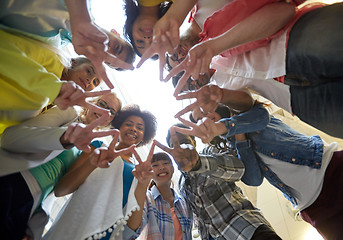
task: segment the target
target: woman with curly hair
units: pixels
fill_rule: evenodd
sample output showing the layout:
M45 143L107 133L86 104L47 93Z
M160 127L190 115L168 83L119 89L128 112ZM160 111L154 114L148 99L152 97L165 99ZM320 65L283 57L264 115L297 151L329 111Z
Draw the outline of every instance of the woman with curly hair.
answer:
M126 18L124 26L124 35L126 39L130 42L138 56L142 56L145 50L150 46L152 42L153 32L153 28L155 24L167 11L171 5L173 1L157 0L124 0L124 7ZM157 55L152 58L157 60Z
M44 237L44 239L120 239L122 233L123 227L131 214L139 208L134 195L137 183L133 176L132 171L135 167L133 155L132 154L134 146L143 146L149 143L156 134L157 124L155 116L147 111L142 111L138 105L130 105L123 108L111 124L121 132L115 135L109 147L102 147L94 150L92 154L84 159L80 159L62 179L55 188L55 196L63 196L73 192L73 195L63 211L60 213L49 232Z

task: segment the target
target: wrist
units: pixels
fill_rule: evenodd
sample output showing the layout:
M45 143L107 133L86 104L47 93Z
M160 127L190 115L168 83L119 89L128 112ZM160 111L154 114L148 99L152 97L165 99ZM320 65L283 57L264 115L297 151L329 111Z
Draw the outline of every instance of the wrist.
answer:
M200 169L201 167L201 160L199 154L198 156L197 154L198 158L196 163L191 170L192 171L196 171Z
M220 100L220 101L218 102L223 103L224 96L224 92L223 88L221 88L219 87L221 95Z

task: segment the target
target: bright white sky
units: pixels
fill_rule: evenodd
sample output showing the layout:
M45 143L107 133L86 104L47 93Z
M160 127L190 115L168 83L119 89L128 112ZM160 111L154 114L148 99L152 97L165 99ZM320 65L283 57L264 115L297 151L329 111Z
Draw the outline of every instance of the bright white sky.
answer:
M173 87L171 81L165 83L159 81L158 61L147 60L140 69L136 69L133 71L129 71L119 72L114 70L110 70L115 77L114 82L118 84L123 96L121 96L119 92L118 96L123 100L124 105L126 100L127 103L136 103L143 109L149 110L157 117L158 125L158 130L156 138L158 140L162 143L166 143L165 140L168 128L178 120L173 117L182 108L181 101L176 101L173 95ZM95 22L100 26L108 30L113 28L122 35L122 31L125 18L121 0L96 0L92 6L92 13L95 18ZM138 63L140 57L137 57L136 62L134 66Z

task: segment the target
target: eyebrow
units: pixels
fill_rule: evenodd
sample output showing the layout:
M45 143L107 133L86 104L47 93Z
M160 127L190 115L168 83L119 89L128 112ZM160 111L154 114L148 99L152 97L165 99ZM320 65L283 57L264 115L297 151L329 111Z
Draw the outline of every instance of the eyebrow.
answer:
M95 75L95 71L93 66L91 66L91 69L94 75Z
M123 45L120 44L120 47L117 55L120 55L122 53L123 49Z

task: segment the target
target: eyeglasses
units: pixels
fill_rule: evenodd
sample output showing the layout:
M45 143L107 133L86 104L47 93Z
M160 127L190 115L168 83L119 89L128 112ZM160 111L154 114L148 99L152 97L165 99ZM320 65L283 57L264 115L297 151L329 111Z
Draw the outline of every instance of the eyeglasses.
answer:
M107 109L110 111L111 116L115 116L117 112L116 110L108 106L107 102L103 101L105 100L100 99L97 101L97 105L102 108Z

